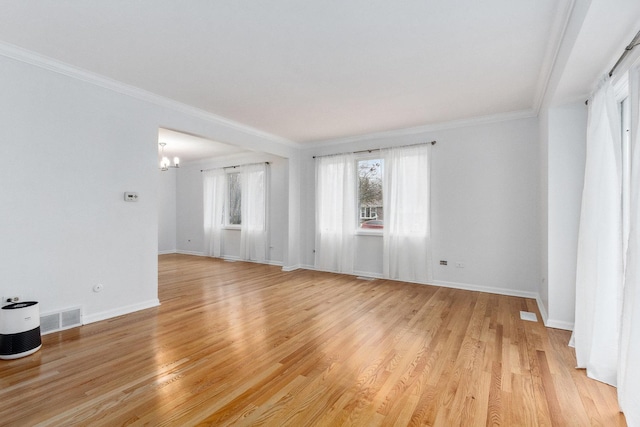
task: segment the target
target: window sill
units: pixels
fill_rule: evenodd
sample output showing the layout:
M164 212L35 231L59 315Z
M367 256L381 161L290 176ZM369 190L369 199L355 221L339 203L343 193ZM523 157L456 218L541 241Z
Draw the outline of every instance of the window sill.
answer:
M359 229L361 228L357 229L355 234L358 236L358 235L369 236L377 236L382 237L383 235L383 230L379 229Z
M223 229L228 230L241 230L241 226L239 225L227 225L223 227Z

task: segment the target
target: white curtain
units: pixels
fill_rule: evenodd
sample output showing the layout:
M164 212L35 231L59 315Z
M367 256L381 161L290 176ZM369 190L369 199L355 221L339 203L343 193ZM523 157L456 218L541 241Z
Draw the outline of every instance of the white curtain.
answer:
M623 277L621 186L621 129L618 108L611 82L607 76L600 84L589 103L587 135L585 175L579 231L576 283L576 301L574 339L578 367L586 368L588 377L616 386L617 380L618 351Z
M620 406L625 415L628 425L633 426L640 426L640 65L631 69L629 73L629 97L631 112L631 172L630 189L631 199L629 220L630 225L623 295L623 303L621 321L620 350L618 373L618 398Z
M426 144L413 147L405 147L386 149L382 151L384 162L383 201L385 216L383 234L383 273L385 278L417 282L428 282L432 280L430 237L430 172L431 144Z
M226 177L223 169L219 169L203 171L203 193L204 215L204 253L209 256L220 257L222 252L222 233L224 222L224 209L226 193Z
M266 258L267 235L266 228L266 191L267 165L264 163L243 166L240 172L241 188L241 236L240 257L245 260L264 262Z
M316 228L315 267L321 270L352 274L354 270L355 231L357 226L356 173L356 160L353 154L320 157L316 157Z

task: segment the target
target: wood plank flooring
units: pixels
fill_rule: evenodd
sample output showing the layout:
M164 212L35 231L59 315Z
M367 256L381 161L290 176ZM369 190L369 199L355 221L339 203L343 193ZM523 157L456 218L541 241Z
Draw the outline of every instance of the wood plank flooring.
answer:
M570 333L519 319L519 310L538 312L535 300L383 280L365 281L348 276L308 271L283 272L278 267L182 255L164 255L159 257L159 307L45 336L42 350L30 357L0 363L0 425L17 426L46 425L65 426L74 425L107 426L130 425L177 426L203 425L338 426L416 425L447 426L501 425L506 426L625 426L624 416L619 412L614 388L587 378L583 370L576 370L573 350L567 346Z

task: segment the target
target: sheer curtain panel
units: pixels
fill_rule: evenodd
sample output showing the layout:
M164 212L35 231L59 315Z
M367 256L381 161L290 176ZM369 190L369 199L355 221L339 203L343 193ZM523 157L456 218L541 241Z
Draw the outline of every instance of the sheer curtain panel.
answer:
M240 174L242 191L241 196L241 204L242 216L240 242L240 251L242 259L251 261L264 262L266 258L267 235L266 230L266 188L267 166L264 162L259 164L249 165L242 167Z
M315 267L321 270L352 274L354 270L355 231L357 226L356 213L357 208L356 191L356 160L353 154L338 155L316 158L316 228Z
M631 196L630 213L630 228L627 253L625 279L624 283L618 373L618 398L621 409L625 414L629 426L640 426L640 254L640 66L634 66L629 73L629 100L631 104L631 135L630 139L631 149L631 169L630 192Z
M430 175L431 143L412 147L389 148L382 151L385 164L383 187L383 203L385 211L385 222L383 232L383 273L385 278L424 283L432 280L430 234Z
M224 208L226 193L226 179L224 170L220 169L203 171L203 194L204 216L204 254L208 256L220 257L222 252L222 233L224 222Z
M579 228L576 285L576 301L574 339L578 367L585 368L589 377L615 386L617 377L618 347L623 277L621 186L621 129L618 108L610 78L606 77L600 84L589 103L587 131L585 175Z

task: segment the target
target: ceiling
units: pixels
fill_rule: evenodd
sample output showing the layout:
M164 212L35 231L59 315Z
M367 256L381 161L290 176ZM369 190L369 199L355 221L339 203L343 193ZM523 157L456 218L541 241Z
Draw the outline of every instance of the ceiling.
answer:
M23 0L3 3L0 24L1 41L180 102L273 135L300 143L333 140L350 136L516 112L536 114L560 39L570 0L404 0L400 2L376 0L277 0L266 2L247 0L194 0L187 3L167 0L66 0Z

